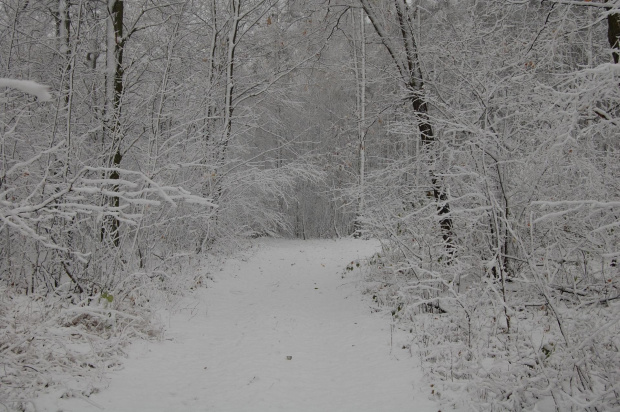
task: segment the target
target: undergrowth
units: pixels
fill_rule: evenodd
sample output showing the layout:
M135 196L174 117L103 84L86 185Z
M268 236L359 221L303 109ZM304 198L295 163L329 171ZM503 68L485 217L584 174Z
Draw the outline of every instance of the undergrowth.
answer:
M7 286L0 287L0 410L30 411L36 409L34 400L40 393L51 392L60 397L79 397L88 402L88 397L106 386L106 373L120 368L128 346L134 339L158 340L163 338L165 330L158 314L159 309L172 309L192 289L205 286L210 274L201 268L205 266L205 260L181 254L163 258L149 269L117 276L118 280L110 290L87 294L76 294L69 281L50 293L41 290L27 295ZM210 264L217 264L212 256Z
M498 280L463 259L448 265L429 267L419 262L407 261L387 244L383 251L369 260L365 290L382 310L389 310L392 314L394 326L408 332L411 340L408 346L420 356L423 368L430 385L427 394L449 407L479 411L524 411L529 410L596 411L617 410L620 406L620 302L616 299L606 300L606 296L617 296L618 274L588 289L588 296L536 281L535 276L525 271L513 277L505 285L505 295L501 293Z

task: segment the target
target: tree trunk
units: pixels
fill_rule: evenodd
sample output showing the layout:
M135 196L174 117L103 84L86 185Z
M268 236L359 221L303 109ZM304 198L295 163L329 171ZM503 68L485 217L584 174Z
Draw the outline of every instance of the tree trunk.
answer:
M612 54L614 61L614 63L618 64L620 60L620 13L613 13L608 15L608 39L609 43L612 48Z
M224 130L220 146L220 164L225 163L226 154L232 131L232 118L234 110L233 101L234 82L235 56L240 19L241 0L231 0L231 6L232 20L227 43L226 80L224 120ZM221 191L220 187L217 192Z
M410 19L409 5L403 0L394 0L395 11L400 38L398 43L394 42L381 22L378 17L376 7L371 0L360 0L361 4L382 42L386 48L396 66L409 93L408 97L412 104L413 112L418 121L418 130L421 142L426 150L431 151L436 139L433 128L428 115L428 105L424 97L424 83L419 60L417 45L413 31L413 25ZM447 192L433 171L430 176L432 188L432 193L437 205L437 212L440 217L440 226L445 247L449 255L454 255L453 223L450 214L450 208Z
M108 166L114 169L118 168L122 160L121 143L122 139L120 118L121 114L121 100L123 92L123 51L125 40L123 36L123 24L124 4L123 0L108 0L107 37L107 51L106 104L104 122L104 129L110 144L110 156ZM115 247L120 245L119 221L116 217L112 217L102 226L102 239L109 235ZM118 208L120 204L119 196L113 196L108 199L111 208ZM108 178L112 180L120 179L119 173L115 170L110 173ZM117 192L119 186L113 185L112 191Z
M239 30L239 26L242 18L241 13L241 0L230 0L230 25L226 45L226 65L222 132L218 142L214 142L215 158L215 167L211 177L213 182L211 189L212 196L214 203L219 204L224 193L223 182L223 167L226 162L228 147L232 135L232 131L234 108L233 100L234 84L235 55ZM217 228L220 210L216 208L209 220L209 226L206 231L205 237L201 243L200 250L207 248L214 242L217 235ZM211 57L212 61L210 76L214 75L215 66L212 64L216 54L216 38L212 38ZM216 16L216 9L217 5L215 1L212 4L212 10L213 16ZM214 36L217 36L217 27L214 27Z
M365 204L365 172L366 164L365 131L366 116L365 112L366 100L366 54L365 31L365 13L363 9L360 12L360 33L359 31L360 55L358 59L357 55L357 46L353 44L355 58L356 78L358 83L357 92L358 129L359 159L359 175L358 184L359 186L358 207L356 219L354 223L354 236L358 237L361 236L361 220L364 214ZM353 20L355 24L355 18Z
M69 106L69 98L70 94L66 85L66 80L65 76L71 71L71 56L70 33L71 20L70 13L70 5L67 0L59 0L58 4L57 23L57 34L59 41L59 50L63 58L63 66L61 70L63 74L63 80L62 91L65 105Z

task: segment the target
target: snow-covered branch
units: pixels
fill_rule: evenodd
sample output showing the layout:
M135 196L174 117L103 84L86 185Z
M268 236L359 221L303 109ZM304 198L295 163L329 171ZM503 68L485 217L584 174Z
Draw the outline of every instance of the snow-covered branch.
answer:
M5 78L0 78L0 87L12 88L37 97L38 101L43 102L51 101L52 97L49 87L30 80L20 80Z

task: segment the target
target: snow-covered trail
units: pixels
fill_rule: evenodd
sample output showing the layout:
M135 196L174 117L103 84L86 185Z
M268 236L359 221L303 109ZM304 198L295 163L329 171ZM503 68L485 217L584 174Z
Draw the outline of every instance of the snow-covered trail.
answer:
M266 240L248 259L229 260L223 270L214 274L215 282L200 292L204 303L203 307L171 315L167 321L167 337L173 339L158 343L140 343L133 347L122 371L111 373L109 388L89 398L90 404L82 399L54 400L53 404L39 405L42 410L83 411L292 411L438 411L438 405L430 401L419 386L419 361L403 348L391 347L389 318L371 312L368 297L362 296L355 286L360 277L359 269L341 277L347 262L372 255L379 247L375 242L347 239L312 241Z

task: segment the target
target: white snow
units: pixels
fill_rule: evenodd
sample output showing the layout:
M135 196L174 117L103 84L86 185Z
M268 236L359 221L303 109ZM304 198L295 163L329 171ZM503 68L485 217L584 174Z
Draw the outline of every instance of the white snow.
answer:
M4 78L0 78L0 87L4 87L16 89L25 93L33 95L37 97L38 101L44 102L52 100L52 96L49 92L49 87L29 80L20 80Z
M345 266L352 261L369 256L378 249L378 242L348 239L344 240L264 240L245 258L230 259L222 270L213 274L214 283L196 293L194 301L185 300L186 309L166 314L166 340L157 343L139 342L132 346L123 369L109 374L109 388L87 398L59 399L58 392L35 399L38 411L210 411L323 411L439 411L439 404L428 399L430 392L421 381L420 360L399 345L391 346L390 317L372 311L370 297L361 295L357 286L362 275L359 268L343 276Z

